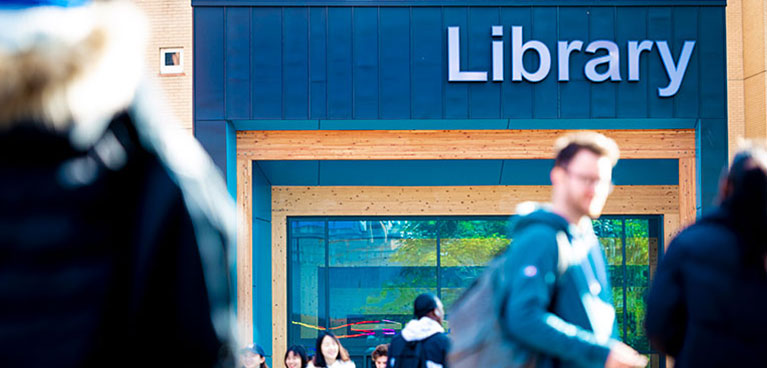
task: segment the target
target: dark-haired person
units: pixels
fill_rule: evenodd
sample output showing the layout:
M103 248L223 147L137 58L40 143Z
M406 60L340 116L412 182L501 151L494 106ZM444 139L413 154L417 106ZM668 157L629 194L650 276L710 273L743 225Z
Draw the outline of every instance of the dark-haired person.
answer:
M416 318L408 322L399 334L392 339L389 350L388 366L397 368L402 367L444 368L448 366L447 361L447 355L450 345L449 340L442 325L444 316L443 304L438 297L430 293L425 293L417 296L414 301L414 314Z
M388 356L388 344L379 344L371 354L371 359L373 362L375 368L384 368L387 366Z
M740 150L734 158L730 169L720 186L720 205L678 235L670 244L656 273L648 300L646 326L651 343L661 351L675 357L675 368L740 367L767 367L767 282L767 150L763 147L752 146Z
M241 366L244 368L269 368L266 362L265 352L261 346L256 344L251 344L241 350L240 354Z
M302 346L298 345L293 345L288 348L285 354L284 359L284 363L286 368L306 368L308 361L307 355L305 350Z
M351 361L348 352L342 345L336 336L329 332L321 331L316 341L316 354L306 367L315 368L325 367L326 368L356 368L355 363Z
M504 307L506 328L511 337L537 354L536 367L583 368L645 367L647 359L628 346L618 341L614 310L605 257L593 230L591 220L599 217L610 192L612 169L618 160L619 150L613 140L595 132L576 132L558 139L555 145L555 163L550 175L552 186L552 202L550 206L531 206L535 210L520 218L515 227L509 257L504 269L512 295ZM519 213L524 215L525 209L520 208Z

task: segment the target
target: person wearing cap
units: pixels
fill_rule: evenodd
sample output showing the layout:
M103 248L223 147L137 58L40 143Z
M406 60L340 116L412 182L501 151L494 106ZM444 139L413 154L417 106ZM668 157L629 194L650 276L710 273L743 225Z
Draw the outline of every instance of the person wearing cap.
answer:
M206 367L234 365L235 349L227 255L234 241L234 207L220 174L197 142L161 112L165 107L144 81L143 61L145 53L146 20L131 1L45 0L0 0L0 367Z
M435 295L428 293L417 295L414 301L414 314L416 319L409 321L402 330L400 334L394 337L390 343L388 365L390 367L424 366L430 368L442 368L447 367L447 353L449 349L449 340L442 325L444 316L444 309L441 301Z
M260 345L256 344L251 344L241 350L240 355L241 366L244 368L269 368L267 364L264 349Z

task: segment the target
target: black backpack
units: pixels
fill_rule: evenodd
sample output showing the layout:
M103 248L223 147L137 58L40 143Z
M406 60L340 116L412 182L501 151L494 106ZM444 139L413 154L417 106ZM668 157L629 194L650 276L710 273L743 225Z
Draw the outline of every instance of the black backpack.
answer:
M423 346L425 342L433 336L431 336L423 340L415 341L404 341L403 349L399 355L394 357L392 368L426 368L426 360L424 356L424 350Z

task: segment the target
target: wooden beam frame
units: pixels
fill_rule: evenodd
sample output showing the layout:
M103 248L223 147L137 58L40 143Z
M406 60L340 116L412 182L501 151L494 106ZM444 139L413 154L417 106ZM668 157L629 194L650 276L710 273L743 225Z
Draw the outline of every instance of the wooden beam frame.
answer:
M356 131L311 131L298 130L294 131L237 131L237 157L255 160L388 160L411 159L549 159L553 157L552 147L557 138L569 131L563 130L423 130L405 131L398 130ZM620 148L622 158L695 158L695 130L599 130L604 134L614 139Z
M553 142L568 130L423 130L419 131L238 131L236 138L237 152L238 268L238 321L245 342L253 335L252 294L252 162L260 160L385 160L442 159L551 159ZM550 188L545 186L483 186L479 187L272 187L272 239L273 357L281 357L286 349L287 301L286 283L287 261L287 216L336 215L488 215L513 213L515 204L521 200L549 201ZM607 205L605 214L664 214L664 237L666 246L679 227L694 221L696 210L695 130L605 130L599 131L616 140L621 149L621 157L627 159L679 159L679 186L618 186ZM402 201L403 196L412 196L412 201ZM350 197L345 200L337 195ZM443 202L438 198L450 198ZM390 197L379 197L383 193Z

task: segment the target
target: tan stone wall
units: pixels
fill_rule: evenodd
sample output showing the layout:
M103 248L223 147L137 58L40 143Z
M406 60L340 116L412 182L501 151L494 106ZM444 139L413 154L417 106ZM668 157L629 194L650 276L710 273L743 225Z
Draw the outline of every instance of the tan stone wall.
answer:
M729 0L726 10L727 24L726 23L727 41L727 53L728 75L727 79L728 85L728 145L731 158L737 146L738 139L746 136L745 90L744 65L743 61L744 49L743 24L743 0Z
M135 4L145 12L149 21L150 29L146 58L147 68L149 76L156 86L160 87L164 93L170 112L174 114L182 126L191 133L193 125L192 109L193 63L193 42L192 9L190 0L134 0ZM184 68L184 73L179 75L160 75L160 48L183 48Z
M767 137L767 0L728 0L727 13L728 90L729 121L728 125L730 150L731 157L737 146L737 141L740 137L765 141Z

